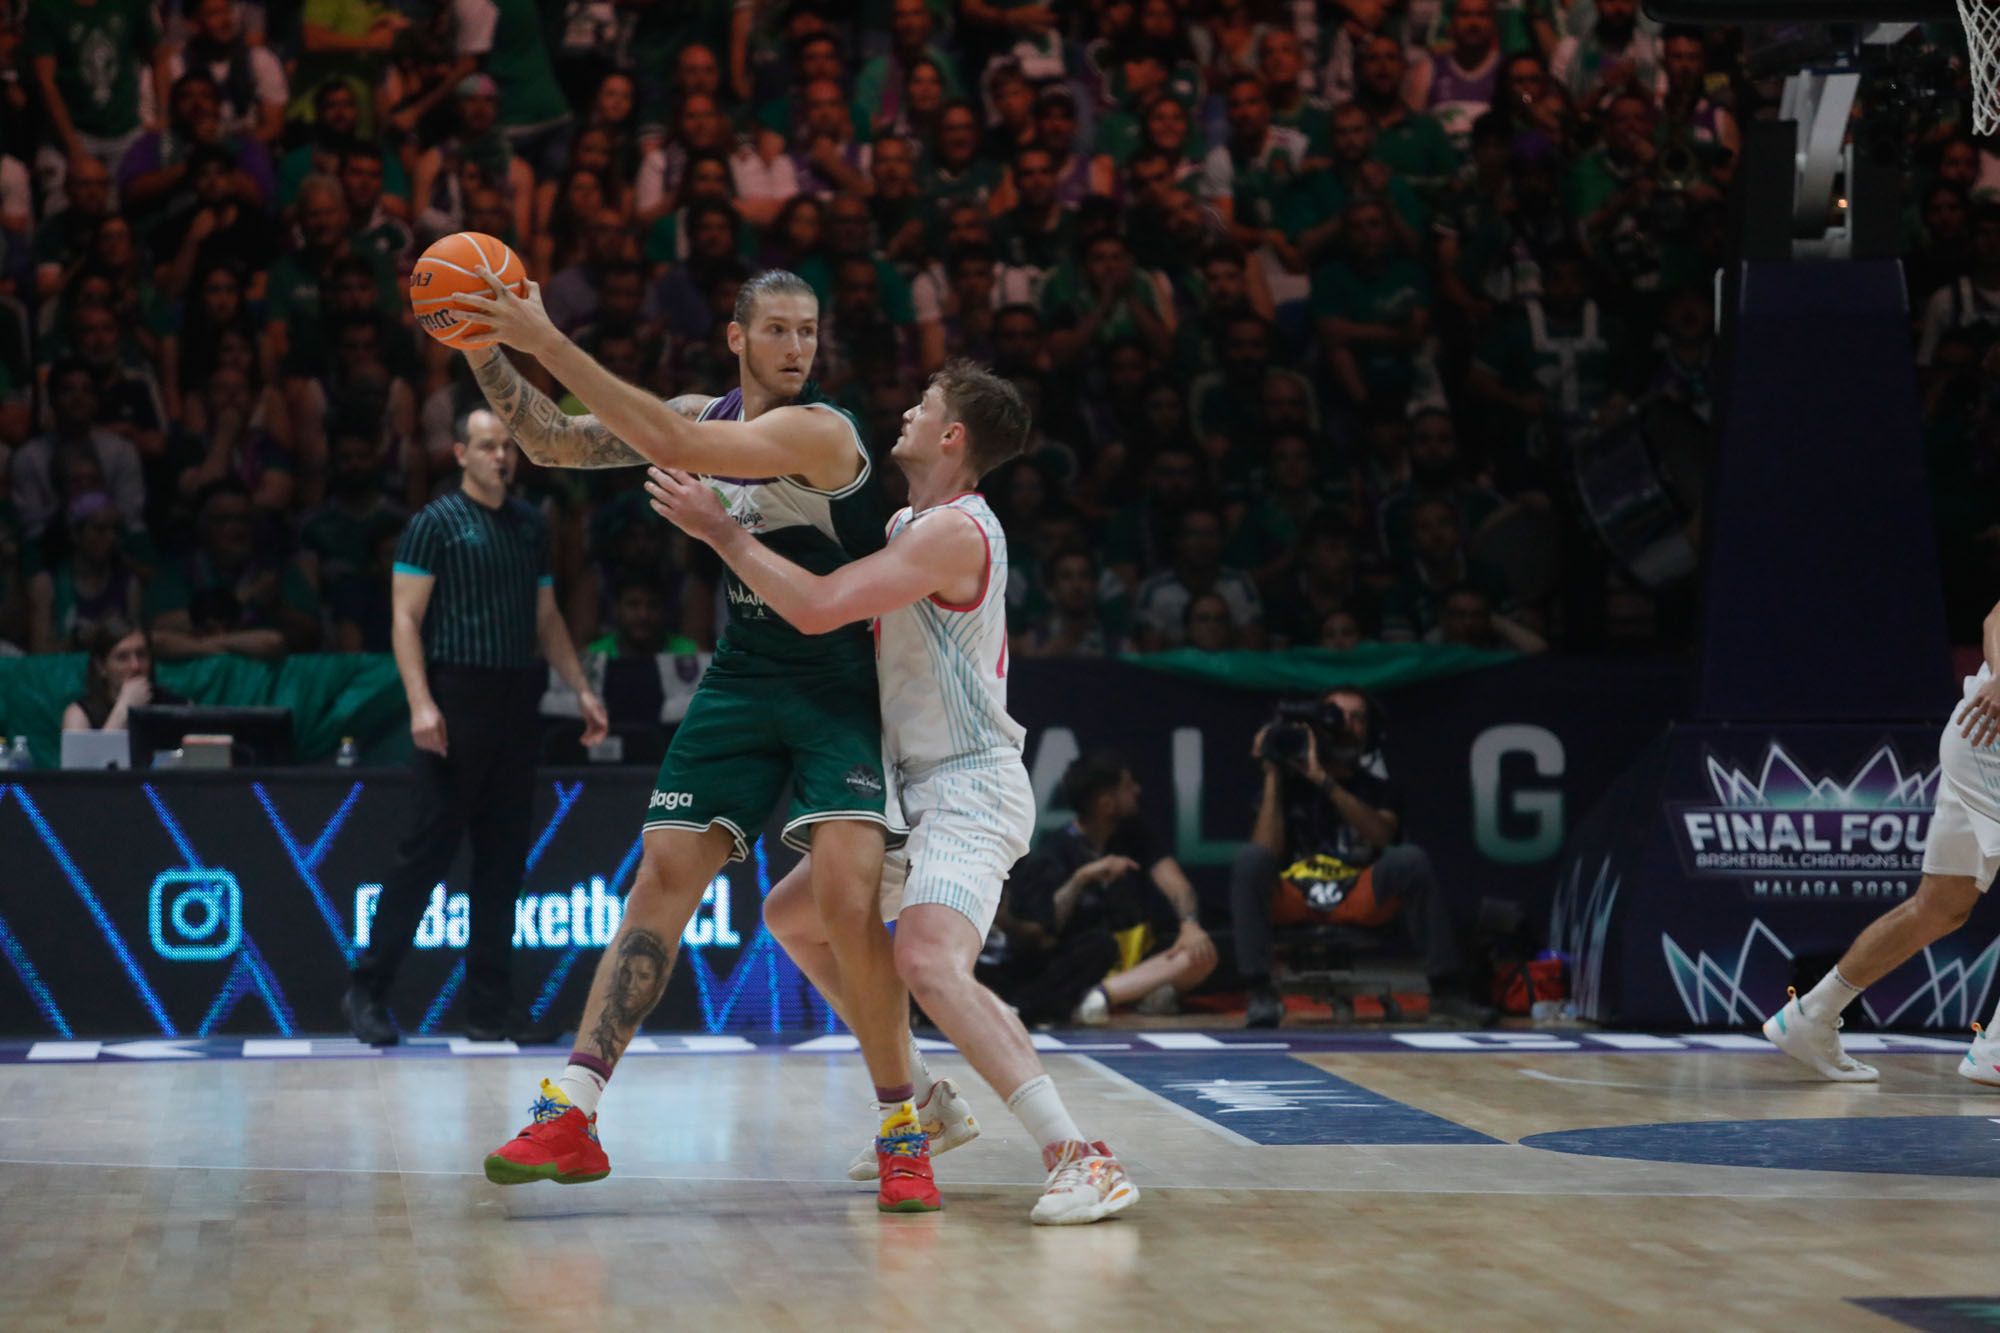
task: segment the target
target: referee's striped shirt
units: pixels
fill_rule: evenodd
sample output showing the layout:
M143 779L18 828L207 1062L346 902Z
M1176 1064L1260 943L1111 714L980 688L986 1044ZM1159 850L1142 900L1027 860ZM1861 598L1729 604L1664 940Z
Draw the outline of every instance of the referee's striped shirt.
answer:
M432 577L435 581L422 626L427 663L502 669L526 668L540 658L535 625L538 587L552 583L548 526L538 510L512 497L496 510L485 507L458 490L437 498L413 516L399 538L394 567L396 573Z

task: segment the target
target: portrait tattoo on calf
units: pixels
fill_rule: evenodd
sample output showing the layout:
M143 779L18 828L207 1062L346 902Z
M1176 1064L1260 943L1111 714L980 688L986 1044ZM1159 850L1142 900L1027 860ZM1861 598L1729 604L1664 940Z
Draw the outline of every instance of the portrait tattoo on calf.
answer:
M641 1023L663 996L673 959L659 934L642 928L623 931L616 945L615 966L600 1014L587 1039L595 1054L608 1063L615 1063Z

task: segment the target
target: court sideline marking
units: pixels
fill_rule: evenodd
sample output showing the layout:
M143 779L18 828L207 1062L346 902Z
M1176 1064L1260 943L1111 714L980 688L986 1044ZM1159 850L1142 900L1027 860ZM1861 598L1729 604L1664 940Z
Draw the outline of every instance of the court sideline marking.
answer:
M1697 1089L1674 1085L1592 1079L1556 1074L1545 1070L1523 1069L1515 1071L1526 1077L1559 1084L1642 1091L1663 1094L1690 1093L1698 1092L1703 1095L1722 1093L1737 1095L1783 1095L1791 1093L1823 1092L1841 1085L1829 1081L1764 1087L1703 1086ZM2000 1095L1975 1091L1922 1093L1921 1092L1871 1091L1862 1094L1872 1099L1889 1097L1931 1100L1953 1100L1971 1097L1991 1101L1995 1107L2000 1107Z

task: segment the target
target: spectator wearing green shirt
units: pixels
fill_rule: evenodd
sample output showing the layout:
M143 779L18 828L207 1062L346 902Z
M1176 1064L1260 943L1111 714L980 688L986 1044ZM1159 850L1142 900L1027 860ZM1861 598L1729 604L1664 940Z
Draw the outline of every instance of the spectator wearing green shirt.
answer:
M24 48L52 133L38 150L36 164L53 206L61 198L62 182L69 169L86 158L94 158L112 171L145 128L140 114L141 68L151 65L156 89L171 86L170 55L149 0L37 0L27 8Z
M1294 130L1305 137L1310 157L1324 157L1330 150L1330 107L1324 99L1307 93L1303 77L1305 57L1296 31L1275 25L1265 27L1258 38L1258 71L1264 83L1273 125Z
M1412 557L1412 514L1418 502L1440 497L1454 504L1462 531L1476 536L1487 521L1506 506L1506 500L1470 475L1459 449L1456 426L1450 413L1440 408L1426 408L1413 415L1410 428L1409 481L1382 497L1376 517L1380 547L1399 568Z
M1290 269L1309 269L1340 235L1344 217L1354 203L1366 201L1384 205L1384 219L1392 232L1395 248L1406 254L1420 254L1430 219L1429 209L1421 202L1409 182L1374 155L1375 128L1366 111L1352 101L1334 109L1332 134L1333 156L1330 169L1306 173L1280 198L1276 224L1287 248L1273 247Z
M1238 306L1221 317L1217 353L1218 369L1197 376L1188 388L1189 413L1196 436L1202 443L1216 479L1226 487L1246 484L1262 447L1262 399L1265 376L1272 368L1274 336L1270 326L1246 307Z
M1229 132L1228 141L1211 149L1205 159L1199 193L1229 226L1236 242L1251 251L1271 241L1278 222L1278 199L1301 178L1308 154L1307 141L1301 132L1275 125L1262 79L1248 74L1231 79L1225 95Z
M1383 34L1372 34L1363 40L1357 57L1355 103L1366 113L1373 125L1372 155L1425 198L1434 199L1452 182L1459 169L1461 154L1435 116L1411 110L1402 95L1409 63L1401 43ZM1331 116L1322 152L1331 153Z
M720 205L727 217L732 253L747 260L755 255L758 244L756 231L743 221L736 209L732 175L727 158L718 153L706 151L693 154L687 161L683 187L679 192L677 207L657 219L646 232L642 255L658 275L665 275L669 265L686 263L694 254L693 221L698 210L704 206Z
M163 568L146 591L145 611L159 657L171 659L235 653L268 659L316 647L320 636L317 598L294 562L258 551L251 499L239 481L219 481L201 496L197 509L198 547L183 560Z
M357 142L343 151L339 159L338 174L354 225L354 245L394 273L406 273L414 259L414 234L408 222L408 203L387 193L387 158L376 144Z
M1206 145L1187 106L1164 89L1155 89L1134 101L1132 110L1115 109L1099 121L1095 149L1121 167L1141 150L1150 149L1165 153L1174 164L1174 183L1190 182L1201 174Z
M857 132L865 139L873 139L888 131L903 113L903 90L907 73L918 60L928 60L939 70L946 98L964 97L965 89L954 60L933 41L937 26L926 0L891 0L888 27L891 46L889 52L864 62L855 78L851 103L852 120Z
M994 219L992 231L995 248L1002 264L1039 274L1054 268L1073 247L1076 233L1075 213L1057 198L1057 157L1051 150L1038 144L1016 150L1010 169L1016 203Z
M1041 304L1047 318L1049 354L1057 367L1076 365L1091 348L1133 337L1141 339L1152 356L1163 361L1171 352L1174 324L1171 300L1162 294L1151 275L1135 267L1129 243L1117 232L1104 232L1093 237L1085 244L1081 272L1067 265L1057 270L1044 286Z
M942 212L949 204L966 200L985 205L1002 180L999 165L980 156L980 118L972 104L962 99L946 103L940 114L936 138L920 175L924 194L934 211Z
M1123 603L1124 588L1109 571L1100 572L1095 559L1086 547L1077 544L1060 551L1046 563L1041 585L1044 608L1011 636L1011 650L1016 657L1104 658L1120 655L1128 644L1113 611Z
M1454 501L1435 495L1415 502L1410 513L1411 551L1401 577L1384 598L1380 636L1391 643L1423 640L1440 624L1447 597L1463 587L1477 588L1489 599L1489 607L1507 608L1511 602L1507 585L1499 571L1469 555L1464 548L1464 531Z
M332 431L326 501L306 514L300 529L300 569L322 603L336 607L356 601L356 585L371 578L371 562L379 541L397 537L407 519L407 513L391 503L383 488L384 463L378 442L355 422L342 423Z
M1418 262L1393 251L1387 210L1378 202L1360 199L1349 207L1342 223L1348 257L1323 266L1312 275L1310 308L1334 384L1356 405L1400 402L1430 388L1434 373L1428 362L1433 292L1429 276Z
M281 210L293 207L302 181L311 174L338 175L343 154L353 145L377 142L360 134L362 113L360 100L349 84L338 80L322 83L312 96L313 112L310 138L282 156L277 167L277 201ZM410 182L399 156L389 153L382 158L384 196L402 201L407 208L411 195Z
M870 170L872 189L867 201L883 253L891 260L914 264L922 258L926 222L921 191L917 178L917 151L915 143L901 137L878 140L872 147Z
M574 115L554 71L536 0L453 0L459 55L478 58L485 72L498 83L501 94L501 123L516 155L526 160L538 175L549 178L561 170Z
M112 203L112 172L96 158L87 156L69 168L66 205L49 200L30 243L34 269L34 298L38 303L56 296L62 291L68 271L82 259L102 222L116 213Z
M294 350L309 355L324 350L326 330L319 325L326 312L322 300L322 283L339 261L359 257L375 274L378 308L385 311L407 309L393 273L377 257L355 247L344 190L337 178L314 175L301 184L297 214L301 246L279 257L271 266L267 288L267 320L262 338L266 377L275 380L280 369L293 362Z
M832 308L836 266L845 259L866 259L876 271L878 293L884 315L895 325L904 328L917 322L910 283L896 266L880 256L871 244L873 222L867 202L857 195L844 193L834 196L825 206L825 242L820 252L801 262L794 270L814 288L824 309Z

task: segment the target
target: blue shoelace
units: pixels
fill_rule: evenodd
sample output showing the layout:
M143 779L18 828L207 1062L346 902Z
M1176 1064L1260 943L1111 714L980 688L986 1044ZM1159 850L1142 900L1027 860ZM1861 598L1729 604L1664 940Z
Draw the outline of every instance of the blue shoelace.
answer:
M877 1152L887 1155L917 1158L925 1155L923 1150L928 1138L919 1126L890 1135L877 1137Z
M538 1097L531 1103L531 1114L533 1122L539 1124L559 1119L571 1107L566 1103L562 1103L548 1097Z

